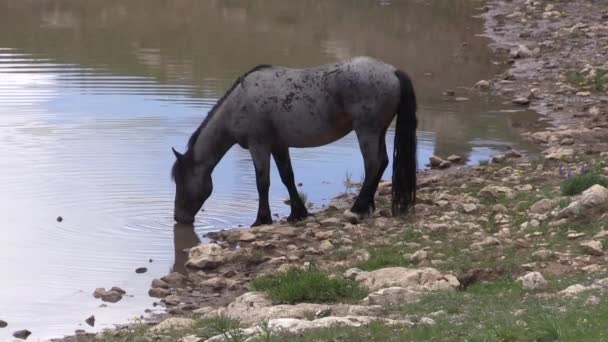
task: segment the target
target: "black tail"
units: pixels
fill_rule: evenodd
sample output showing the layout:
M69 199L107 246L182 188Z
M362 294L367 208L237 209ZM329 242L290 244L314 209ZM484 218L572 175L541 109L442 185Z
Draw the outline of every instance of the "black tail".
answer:
M417 107L415 94L412 82L408 75L401 70L397 70L395 74L399 80L401 89L400 102L397 111L397 116L396 129L394 141L393 166L392 187L392 212L394 216L406 214L415 205L416 197L417 145L416 131L417 129L417 120L416 113Z

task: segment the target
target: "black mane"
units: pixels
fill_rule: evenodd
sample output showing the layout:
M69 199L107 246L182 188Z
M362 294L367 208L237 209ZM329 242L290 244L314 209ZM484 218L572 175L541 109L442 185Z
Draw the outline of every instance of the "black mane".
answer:
M252 73L262 69L271 68L273 65L262 64L256 66L239 77L216 103L210 110L205 118L199 126L191 136L188 141L187 148L185 155L189 155L190 150L191 150L199 136L203 128L206 126L217 110L222 104L228 96L241 82L245 77ZM177 160L173 166L171 174L173 179L175 179L177 172Z

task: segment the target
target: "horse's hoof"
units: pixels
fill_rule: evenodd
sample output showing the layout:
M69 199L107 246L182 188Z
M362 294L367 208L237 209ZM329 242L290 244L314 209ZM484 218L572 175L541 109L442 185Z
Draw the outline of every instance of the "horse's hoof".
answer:
M287 219L288 222L293 223L304 220L311 214L307 213L301 214L290 214Z
M348 208L343 214L347 220L348 221L353 224L355 224L359 222L364 219L364 215L353 212L349 209Z
M255 227L263 225L269 225L273 224L272 219L256 219L256 220L251 226L251 227Z

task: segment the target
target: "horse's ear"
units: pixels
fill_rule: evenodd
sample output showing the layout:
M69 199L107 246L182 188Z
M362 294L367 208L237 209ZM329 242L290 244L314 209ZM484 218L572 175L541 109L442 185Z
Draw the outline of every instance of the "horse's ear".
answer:
M180 161L183 159L183 155L181 154L172 147L172 150L177 160Z

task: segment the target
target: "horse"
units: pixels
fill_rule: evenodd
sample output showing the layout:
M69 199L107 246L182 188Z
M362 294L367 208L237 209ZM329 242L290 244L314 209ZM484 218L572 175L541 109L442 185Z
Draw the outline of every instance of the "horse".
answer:
M414 207L416 199L417 145L417 105L413 84L408 74L392 65L371 57L361 56L323 65L299 69L269 65L259 65L240 76L216 103L188 141L186 152L182 154L171 147L176 159L171 172L176 188L174 206L174 220L180 223L192 224L197 213L213 191L212 172L228 150L236 144L249 151L254 165L259 202L257 217L251 227L273 223L268 198L270 182L270 160L273 156L282 181L289 193L291 212L286 220L293 222L306 218L309 214L296 188L289 152L289 148L317 147L331 143L355 131L364 162L365 177L355 202L345 214L360 219L367 217L375 210L374 197L383 174L389 162L385 140L386 131L396 115L396 130L394 138L391 211L394 217L406 215Z

